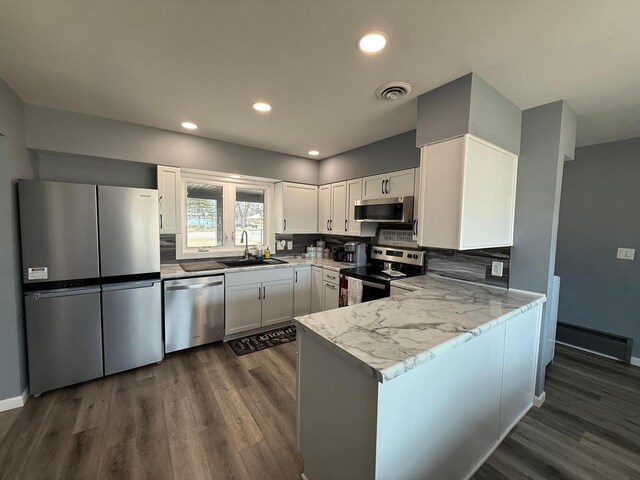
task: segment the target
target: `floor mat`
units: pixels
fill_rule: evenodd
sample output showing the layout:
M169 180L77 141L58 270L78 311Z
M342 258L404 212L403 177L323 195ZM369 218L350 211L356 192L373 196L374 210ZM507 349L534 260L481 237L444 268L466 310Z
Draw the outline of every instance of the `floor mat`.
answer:
M286 343L292 342L296 340L296 327L293 325L264 332L228 341L228 343L236 355L240 356L266 349Z

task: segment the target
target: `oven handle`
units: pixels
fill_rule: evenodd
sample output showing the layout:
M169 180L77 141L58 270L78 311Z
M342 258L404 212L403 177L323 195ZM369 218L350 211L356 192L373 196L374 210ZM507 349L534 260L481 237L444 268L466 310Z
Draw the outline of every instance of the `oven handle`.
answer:
M375 289L384 290L387 288L383 285L371 282L366 281L364 280L360 280L364 286L370 287ZM347 275L344 276L348 279L351 278Z

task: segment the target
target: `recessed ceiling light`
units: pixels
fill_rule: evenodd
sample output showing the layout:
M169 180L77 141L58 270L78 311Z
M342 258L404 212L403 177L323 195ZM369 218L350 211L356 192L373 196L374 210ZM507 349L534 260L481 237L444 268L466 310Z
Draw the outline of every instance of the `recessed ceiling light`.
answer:
M181 126L186 129L190 130L194 130L198 128L198 126L194 123L185 121L181 123Z
M264 112L269 112L272 108L270 104L262 102L257 102L252 104L252 108L257 111Z
M229 176L231 177L230 178L236 179L240 179L243 177L240 175L234 174Z
M386 34L382 32L370 32L360 37L357 42L357 47L362 53L370 54L379 52L384 49L387 43L388 38Z
M320 152L317 150L311 150L307 153L312 156L316 156L319 155Z

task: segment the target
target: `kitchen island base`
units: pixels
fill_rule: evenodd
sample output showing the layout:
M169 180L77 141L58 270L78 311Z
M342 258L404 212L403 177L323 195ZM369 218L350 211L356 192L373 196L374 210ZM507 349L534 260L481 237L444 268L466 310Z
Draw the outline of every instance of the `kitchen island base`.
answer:
M542 304L539 304L478 335L466 342L390 380L380 382L373 372L319 335L303 326L298 327L298 420L297 425L298 447L304 459L306 480L336 479L365 480L412 480L421 479L458 480L470 478L533 404Z

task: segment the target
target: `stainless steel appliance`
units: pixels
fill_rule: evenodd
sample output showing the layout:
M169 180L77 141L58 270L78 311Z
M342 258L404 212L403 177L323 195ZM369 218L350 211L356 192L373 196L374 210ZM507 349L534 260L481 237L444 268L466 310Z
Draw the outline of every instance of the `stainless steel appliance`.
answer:
M340 270L341 288L348 288L349 278L356 278L362 281L363 286L362 293L362 302L374 300L390 296L390 284L393 279L415 276L425 274L425 262L424 251L417 249L406 249L390 246L372 246L371 257L370 265ZM344 301L346 294L340 294L341 306L345 306Z
M363 222L392 223L413 223L414 196L406 196L404 197L387 198L370 200L359 200L355 201L355 210L354 217L356 221Z
M224 274L204 277L188 278L164 282L165 320L165 352L168 353L224 339L225 316L224 305Z
M25 305L31 393L35 394L162 360L162 336L158 213L157 192L153 190L20 180L19 187Z
M367 261L366 247L367 247L366 243L360 242L348 242L344 244L344 251L342 261L354 263L358 266L362 266L366 265Z

